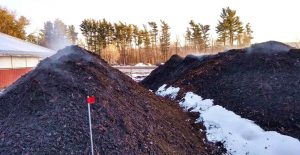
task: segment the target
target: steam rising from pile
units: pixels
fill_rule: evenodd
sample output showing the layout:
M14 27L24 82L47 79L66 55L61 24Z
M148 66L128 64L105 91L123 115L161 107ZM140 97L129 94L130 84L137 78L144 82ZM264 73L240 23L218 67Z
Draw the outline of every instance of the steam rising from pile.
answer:
M273 41L267 41L269 42L265 42L251 45L251 47L245 49L249 53L259 52L268 53L272 53L287 52L292 49L294 48L290 46L282 43L281 42Z

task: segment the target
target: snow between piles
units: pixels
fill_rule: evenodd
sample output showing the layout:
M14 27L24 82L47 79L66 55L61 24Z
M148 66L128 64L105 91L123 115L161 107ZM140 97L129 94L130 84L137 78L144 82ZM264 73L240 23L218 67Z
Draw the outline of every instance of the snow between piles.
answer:
M186 111L199 112L200 116L196 122L202 122L206 128L206 134L208 141L213 142L223 142L224 146L227 150L227 154L238 155L300 155L300 144L299 140L288 136L282 135L274 131L265 131L257 125L252 121L247 119L242 118L238 115L233 112L226 109L221 106L217 105L213 105L213 99L207 99L203 100L202 97L195 94L191 92L187 92L185 96L179 103ZM166 88L167 84L163 84L158 90L155 94L165 97L170 97L171 99L175 99L180 89L181 88L171 87Z

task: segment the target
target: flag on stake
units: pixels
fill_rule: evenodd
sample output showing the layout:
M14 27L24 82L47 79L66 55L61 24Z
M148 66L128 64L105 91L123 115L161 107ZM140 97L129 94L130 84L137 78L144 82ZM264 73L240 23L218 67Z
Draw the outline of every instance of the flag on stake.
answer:
M93 96L87 96L88 108L89 123L90 133L91 148L91 151L92 155L94 155L93 144L92 128L91 115L90 105L95 103L95 97Z
M95 97L93 96L87 96L87 100L88 104L94 104L95 102Z

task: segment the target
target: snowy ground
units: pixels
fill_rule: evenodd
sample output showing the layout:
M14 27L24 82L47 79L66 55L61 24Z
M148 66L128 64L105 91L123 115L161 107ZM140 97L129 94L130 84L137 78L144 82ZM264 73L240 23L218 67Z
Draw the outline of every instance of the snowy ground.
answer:
M191 92L187 92L185 97L181 99L179 103L186 111L195 112L199 112L200 116L197 120L197 122L202 122L206 128L206 134L208 141L213 142L222 142L227 150L227 154L238 155L300 155L300 141L292 137L282 135L274 131L265 131L257 125L252 121L247 119L242 118L238 115L233 112L226 109L218 105L214 105L212 99L207 99L203 100L200 96ZM166 85L162 85L155 94L162 96L170 97L171 99L175 99L181 88L171 87L166 88Z

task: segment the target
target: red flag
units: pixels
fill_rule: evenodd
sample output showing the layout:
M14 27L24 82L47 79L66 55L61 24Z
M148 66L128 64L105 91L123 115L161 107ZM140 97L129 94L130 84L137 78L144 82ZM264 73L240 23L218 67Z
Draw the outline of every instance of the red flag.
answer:
M93 96L87 96L87 100L88 104L94 104L95 102L95 97Z

